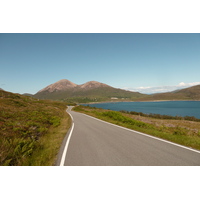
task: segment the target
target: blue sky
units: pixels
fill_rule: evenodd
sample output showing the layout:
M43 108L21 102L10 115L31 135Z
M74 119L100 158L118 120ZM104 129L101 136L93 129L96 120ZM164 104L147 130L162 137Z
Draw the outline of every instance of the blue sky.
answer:
M80 33L76 34L71 33L63 34L31 34L21 33L17 34L13 33L9 34L0 33L0 88L11 92L20 93L35 93L41 89L61 79L67 79L77 84L81 84L93 80L105 83L114 87L119 88L146 93L164 92L200 84L200 34L172 34L154 33L149 34L145 33L141 34L137 33L117 34L118 33L109 34L97 33L83 34Z

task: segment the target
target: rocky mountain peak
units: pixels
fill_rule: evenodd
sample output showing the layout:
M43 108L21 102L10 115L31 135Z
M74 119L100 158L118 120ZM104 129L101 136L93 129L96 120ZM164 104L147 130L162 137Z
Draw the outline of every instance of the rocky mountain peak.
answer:
M86 83L81 85L80 86L81 89L91 89L101 87L111 87L107 85L96 81L90 81Z
M36 93L36 94L47 93L53 93L58 91L65 92L65 91L72 92L83 90L85 91L94 89L99 88L110 87L111 89L111 86L95 81L91 81L84 83L86 84L78 85L76 84L71 82L71 81L64 79L63 79L59 81L50 85L49 85Z
M57 91L61 91L73 88L77 86L75 83L73 83L70 81L66 79L63 79L46 87L39 91L40 92L42 92L47 91L51 93L52 92Z

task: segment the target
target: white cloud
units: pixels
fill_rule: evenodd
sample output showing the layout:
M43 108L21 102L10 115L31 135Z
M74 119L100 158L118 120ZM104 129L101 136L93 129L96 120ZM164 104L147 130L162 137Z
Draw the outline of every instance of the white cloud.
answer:
M182 82L177 85L179 86L183 86L187 85L183 82Z
M199 85L200 83L200 82L197 82L187 83L182 82L177 85L179 86L187 86L185 87L190 86Z
M138 89L150 89L152 87L138 87Z
M198 85L200 84L200 82L196 82L188 83L181 82L177 85L173 86L164 86L154 87L148 86L144 86L133 88L126 88L126 90L130 90L131 91L143 93L148 94L157 93L170 92L176 90L182 89L193 86Z

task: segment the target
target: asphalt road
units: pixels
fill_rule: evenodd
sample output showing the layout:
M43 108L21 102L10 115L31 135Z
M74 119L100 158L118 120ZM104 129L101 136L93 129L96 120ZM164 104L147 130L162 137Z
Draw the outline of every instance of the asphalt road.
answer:
M200 166L200 151L193 150L189 148L178 145L140 133L125 128L121 128L83 114L71 111L71 106L67 109L73 120L72 127L64 142L62 149L58 165L75 166L196 166L194 165Z

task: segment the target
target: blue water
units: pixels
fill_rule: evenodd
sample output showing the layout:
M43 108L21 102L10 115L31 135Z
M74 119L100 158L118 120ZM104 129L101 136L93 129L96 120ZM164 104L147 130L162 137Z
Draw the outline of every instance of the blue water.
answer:
M162 102L126 102L106 103L90 104L89 106L117 111L123 110L130 111L143 112L141 113L149 114L151 113L164 115L179 116L193 116L200 119L200 101L164 101ZM85 104L83 105L87 105L89 104Z

